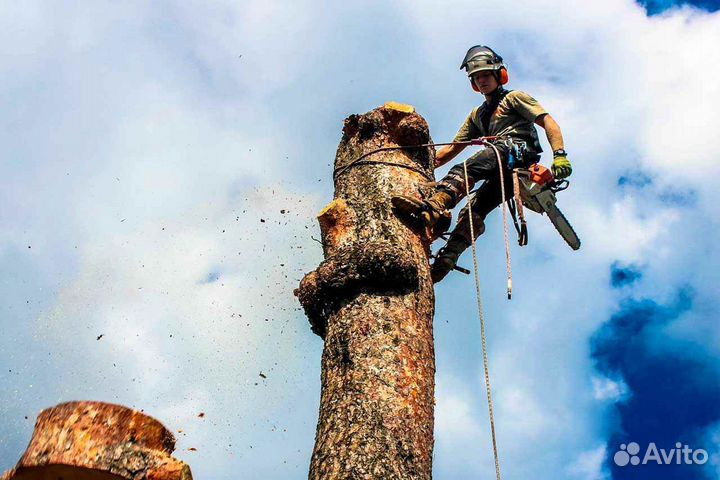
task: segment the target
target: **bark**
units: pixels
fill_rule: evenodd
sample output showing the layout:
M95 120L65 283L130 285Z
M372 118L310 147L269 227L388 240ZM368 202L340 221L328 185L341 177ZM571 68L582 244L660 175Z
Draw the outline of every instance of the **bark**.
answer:
M30 444L15 468L3 475L2 480L56 480L60 479L93 480L193 480L188 466L170 456L175 446L174 436L158 421L141 413L122 406L98 402L68 402L45 410L38 417Z
M435 370L432 325L434 310L434 292L429 273L429 239L410 225L403 224L392 212L390 197L400 194L421 196L433 179L432 161L435 153L431 147L379 152L368 157L336 178L334 200L319 215L325 259L317 269L305 276L296 292L315 332L325 340L322 362L322 388L319 419L309 479L430 479L433 442L434 377ZM426 121L409 106L387 104L368 113L347 117L335 162L336 172L362 154L381 147L431 142Z

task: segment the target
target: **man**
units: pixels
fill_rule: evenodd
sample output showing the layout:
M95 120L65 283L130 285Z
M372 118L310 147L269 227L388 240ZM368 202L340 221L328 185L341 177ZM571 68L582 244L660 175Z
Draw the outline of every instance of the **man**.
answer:
M473 155L467 161L468 182L471 191L476 181L485 181L468 199L468 205L460 212L457 224L447 243L438 253L432 266L432 278L435 283L442 280L455 266L460 255L472 243L467 208L472 212L474 234L476 238L485 231L484 219L490 211L512 196L512 176L507 164L510 150L524 152L515 162L515 167L529 165L537 162L542 151L534 124L542 126L553 151L554 160L551 168L555 178L561 179L570 175L572 170L565 151L561 130L557 123L533 97L522 91L509 91L502 86L508 83L508 72L502 58L487 46L475 46L468 51L460 68L466 71L473 89L485 96L485 102L471 112L453 141L461 142L487 136L499 136L504 138L491 142L498 148L504 170L506 198L502 200L498 162L494 149L488 147ZM399 214L421 219L425 226L431 229L466 195L466 183L463 163L454 166L438 184L432 196L425 200L407 196L395 196L392 201ZM467 145L448 145L437 151L434 167L438 168L455 158Z

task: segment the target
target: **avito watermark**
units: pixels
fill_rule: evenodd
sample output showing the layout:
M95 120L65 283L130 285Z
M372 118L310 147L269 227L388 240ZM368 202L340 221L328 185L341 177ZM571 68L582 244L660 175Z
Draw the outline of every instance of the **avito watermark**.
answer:
M667 449L658 448L654 442L649 443L641 459L639 454L641 449L639 444L635 442L631 442L627 444L621 444L619 449L614 455L613 459L616 465L623 467L629 465L636 466L642 464L654 463L660 465L665 465L674 464L679 465L683 464L688 465L704 465L708 460L708 453L703 449L693 449L679 442L675 443L675 448Z

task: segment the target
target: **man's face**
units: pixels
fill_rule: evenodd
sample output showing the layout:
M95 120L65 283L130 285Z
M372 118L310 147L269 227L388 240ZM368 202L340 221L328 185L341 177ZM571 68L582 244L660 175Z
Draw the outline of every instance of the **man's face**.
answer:
M488 94L494 91L499 85L492 71L488 70L483 70L473 74L472 79L478 89L484 94Z

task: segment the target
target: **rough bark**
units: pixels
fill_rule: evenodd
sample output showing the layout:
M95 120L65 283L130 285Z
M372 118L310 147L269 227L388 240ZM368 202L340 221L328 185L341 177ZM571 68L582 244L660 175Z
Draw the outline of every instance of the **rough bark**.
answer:
M434 310L434 293L429 274L429 241L422 233L403 223L392 213L391 196L400 194L421 196L433 178L432 161L435 153L431 147L378 152L344 171L335 180L335 199L319 215L325 259L317 269L305 276L296 292L315 332L325 340L322 362L322 393L315 445L310 468L309 479L430 479L433 442L434 379L435 370L432 325ZM426 121L409 106L387 104L363 115L353 115L346 119L335 162L336 172L363 154L381 147L431 142Z
M15 468L2 476L2 480L159 480L193 480L188 466L170 456L175 446L174 436L158 421L146 415L122 406L98 402L81 401L65 403L42 411L37 420L33 436L27 449Z

